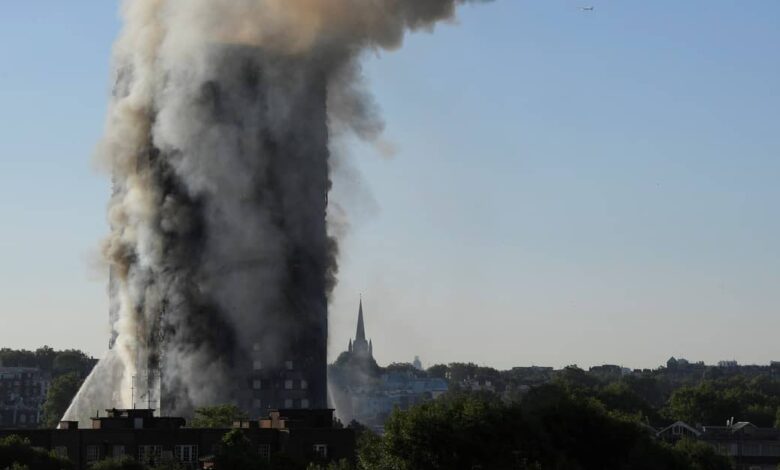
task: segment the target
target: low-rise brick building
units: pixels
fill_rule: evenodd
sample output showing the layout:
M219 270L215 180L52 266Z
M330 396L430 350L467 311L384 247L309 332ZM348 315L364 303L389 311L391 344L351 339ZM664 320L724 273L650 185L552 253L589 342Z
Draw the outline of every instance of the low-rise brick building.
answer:
M186 428L184 418L154 416L154 410L143 409L127 410L107 410L106 416L92 418L92 428L79 428L78 422L62 422L57 430L0 430L0 438L15 434L28 439L33 446L49 450L72 461L77 469L87 469L93 463L107 458L132 457L140 462L154 464L168 460L178 461L187 469L208 468L224 436L230 429ZM323 410L282 410L270 412L268 417L260 420L234 423L234 428L242 429L256 451L258 458L270 460L275 453L307 461L335 461L343 459L354 460L355 439L353 430L334 427L333 410Z

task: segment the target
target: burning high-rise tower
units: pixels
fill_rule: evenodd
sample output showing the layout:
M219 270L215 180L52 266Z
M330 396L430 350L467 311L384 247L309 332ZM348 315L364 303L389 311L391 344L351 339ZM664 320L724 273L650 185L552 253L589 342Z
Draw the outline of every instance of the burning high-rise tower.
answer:
M103 250L111 269L112 348L90 376L66 415L70 419L86 419L95 409L158 402L165 412L188 414L195 406L233 402L254 413L270 408L326 407L327 298L335 282L337 245L326 224L331 170L338 167L331 158L330 136L349 132L369 141L379 138L382 126L361 83L356 59L364 48L397 48L407 30L431 27L436 21L451 17L458 0L124 0L126 26L115 48L115 88L100 153L111 168L114 190L109 207L110 235Z
M254 413L271 408L326 408L327 298L335 252L326 230L326 206L329 187L326 77L316 62L272 55L256 47L223 44L210 46L208 66L212 71L199 80L178 86L175 119L187 116L188 124L200 129L186 137L181 146L156 146L153 142L141 163L142 171L151 173L163 207L168 200L176 206L171 219L161 219L161 249L165 252L167 265L143 288L155 290L157 311L149 312L158 335L137 351L138 368L135 387L146 388L145 396L159 396L163 411L185 411L194 405L185 375L201 373L197 370L187 370L191 354L204 354L205 359L221 361L221 379L200 385ZM169 347L187 349L187 356Z

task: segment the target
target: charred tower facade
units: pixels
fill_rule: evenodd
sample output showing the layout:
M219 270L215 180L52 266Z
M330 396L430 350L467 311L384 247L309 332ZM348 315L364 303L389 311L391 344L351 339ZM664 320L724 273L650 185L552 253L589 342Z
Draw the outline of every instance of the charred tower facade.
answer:
M292 1L135 0L121 3L125 25L113 49L113 71L116 84L97 154L111 170L114 190L107 210L111 229L102 251L111 269L111 348L84 383L64 417L88 424L95 409L132 407L136 402L157 405L163 413L187 416L196 406L234 402L253 414L272 408L326 407L327 298L334 284L337 244L328 235L326 223L327 196L330 189L329 128L334 135L351 136L380 145L383 125L362 78L359 63L363 50L398 49L407 31L431 29L437 22L453 18L457 5L485 0Z
M160 276L149 277L145 307L154 306L157 311L145 314L143 347L136 348L135 400L140 404L150 403L165 413L189 413L195 406L230 401L256 416L272 408L327 408L327 300L335 268L335 243L328 237L326 224L327 194L330 189L326 79L314 60L272 56L258 48L238 45L218 45L209 52L207 80L186 84L186 94L179 91L174 104L181 114L176 119L189 119L187 142L159 145L151 136L148 154L143 163L161 194L161 249L166 263ZM118 325L118 302L111 301L111 325ZM118 295L112 271L110 292L113 298ZM112 332L111 347L122 335ZM158 116L156 126L172 116ZM201 390L192 389L195 382L203 385Z

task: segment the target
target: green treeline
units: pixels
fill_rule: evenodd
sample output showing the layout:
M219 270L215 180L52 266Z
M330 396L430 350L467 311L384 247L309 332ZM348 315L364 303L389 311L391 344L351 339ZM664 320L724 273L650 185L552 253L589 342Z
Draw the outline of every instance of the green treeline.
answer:
M67 350L57 351L50 347L45 346L34 351L24 350L15 350L6 348L0 349L0 366L7 367L24 367L37 368L46 374L50 374L53 378L70 373L77 373L81 375L88 374L98 361L79 350Z
M70 470L74 468L71 462L57 457L52 453L32 447L28 441L17 436L11 436L0 440L0 469L23 470Z
M531 391L519 402L506 403L490 393L453 393L439 399L414 407L407 412L394 412L386 424L384 437L366 431L361 434L358 460L360 469L386 470L439 469L554 469L569 470L650 469L726 470L731 468L729 460L716 454L712 448L702 443L683 441L673 447L655 440L652 430L638 422L612 413L598 399L575 394L559 383L539 386Z
M556 384L575 396L595 399L611 413L658 427L680 420L692 425L724 425L727 419L733 418L737 421L748 421L760 427L780 426L780 371L767 368L759 372L749 369L746 373L737 368L727 373L715 367L709 367L687 373L663 368L626 375L589 372L573 366L554 371L515 370L501 371L472 364L435 365L423 373L429 376L447 378L453 391L465 391L467 383L490 384L492 391L507 401L521 400L527 391L546 384Z

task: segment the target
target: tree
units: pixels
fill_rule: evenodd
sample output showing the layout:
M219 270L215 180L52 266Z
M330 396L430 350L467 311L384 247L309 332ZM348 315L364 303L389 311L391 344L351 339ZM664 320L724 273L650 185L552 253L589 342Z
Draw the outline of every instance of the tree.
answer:
M180 462L174 461L164 461L154 466L149 470L185 470L185 467Z
M421 371L416 368L410 363L392 363L385 367L385 373L394 373L407 374L411 376L418 377L424 377L428 375L425 371Z
M0 440L0 469L10 468L14 470L21 470L25 468L36 470L71 470L73 466L70 461L54 456L53 454L37 448L33 448L29 441L18 436L13 435Z
M448 374L449 370L448 366L441 364L436 365L432 366L427 369L427 373L429 377L436 378L446 379Z
M691 470L730 470L732 467L730 460L726 457L718 454L711 446L705 443L688 439L681 439L675 446L675 450L684 455Z
M682 420L692 424L719 424L732 417L741 421L749 421L760 427L770 427L777 421L777 410L780 405L780 380L758 377L749 380L744 375L716 380L704 381L694 386L684 386L673 392L664 411L667 417L677 420Z
M621 383L625 385L646 402L656 409L661 408L668 398L668 395L664 392L662 384L656 377L643 375L639 376L630 375L621 379Z
M223 436L221 443L215 457L215 467L220 470L264 470L268 468L268 463L261 459L249 440L241 429L233 429Z
M382 438L369 430L360 434L357 439L357 453L358 467L362 470L383 470L384 466L391 458L386 452Z
M27 350L15 350L7 348L0 349L0 365L7 367L37 367L38 365L36 360L35 353Z
M395 411L386 424L384 437L366 431L358 440L358 463L361 470L404 470L542 468L590 470L616 470L629 468L633 470L721 470L722 460L706 460L712 456L697 446L696 451L687 453L658 442L638 423L613 417L596 398L576 394L563 385L552 384L531 390L520 403L505 403L490 394L452 393L440 399L413 407L407 412ZM715 466L692 467L691 462L715 463Z
M223 404L221 405L211 406L196 408L194 417L190 425L192 428L230 428L235 421L244 421L249 418L243 411L236 406L231 404Z
M56 375L61 375L71 373L76 373L83 376L86 375L91 368L89 363L90 359L87 355L80 351L74 350L67 350L56 354L52 363L52 372Z
M35 351L35 355L37 366L43 370L48 371L52 370L54 360L57 354L55 350L48 346L43 346Z
M111 459L107 459L90 465L90 470L183 470L184 468L179 462L171 461L163 462L151 468L128 457L121 457L123 458Z
M391 469L469 469L479 466L483 468L507 468L513 464L513 451L520 450L516 440L523 432L524 426L517 407L505 405L495 397L487 394L453 394L448 397L419 405L406 412L395 411L385 425L386 435L380 440L366 432L361 439L361 451L360 460L364 468Z
M672 395L667 406L666 413L670 418L683 421L692 424L713 424L725 422L730 417L740 415L740 407L736 399L732 396L721 394L709 381L694 387L683 387L675 391Z
M51 372L56 376L68 372L77 371L82 375L87 375L97 361L81 351L77 350L56 351L48 346L44 346L34 351L24 350L15 350L7 348L0 349L0 365L8 367L23 367L38 368L45 372Z
M306 470L354 470L355 467L346 460L342 460L338 462L332 462L327 465L323 465L314 463L310 463Z
M632 417L632 419L648 420L652 422L657 422L659 418L657 411L640 396L632 390L630 386L623 382L613 382L599 390L596 396L601 403L610 411L625 417Z
M58 423L80 388L83 381L79 374L74 371L56 378L52 381L43 406L44 426L49 427L55 427Z
M587 393L598 388L602 384L599 379L575 365L570 365L561 370L556 377L556 382L565 387L570 391L582 393Z
M146 470L146 466L128 457L123 457L118 459L109 459L103 460L94 464L90 467L90 470Z

